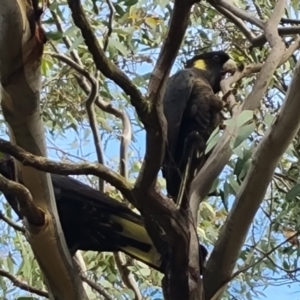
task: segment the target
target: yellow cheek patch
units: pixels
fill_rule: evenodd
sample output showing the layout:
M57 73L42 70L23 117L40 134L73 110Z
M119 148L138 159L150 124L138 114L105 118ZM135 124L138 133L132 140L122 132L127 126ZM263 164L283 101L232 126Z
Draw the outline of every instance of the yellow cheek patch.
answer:
M194 61L194 62L193 66L197 68L202 70L206 70L206 64L204 60L201 59L199 60Z

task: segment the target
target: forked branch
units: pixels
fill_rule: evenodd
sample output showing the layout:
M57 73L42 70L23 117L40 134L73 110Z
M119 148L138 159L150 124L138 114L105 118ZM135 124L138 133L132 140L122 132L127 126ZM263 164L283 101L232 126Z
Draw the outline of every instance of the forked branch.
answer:
M133 197L131 191L131 187L124 178L117 173L106 167L100 164L84 163L75 164L69 163L60 163L52 161L44 157L40 156L36 156L29 153L20 147L14 145L7 141L0 139L0 151L8 154L12 156L22 163L25 166L30 166L38 170L51 173L65 175L87 175L91 174L102 178L121 191L126 198L134 204L136 202Z

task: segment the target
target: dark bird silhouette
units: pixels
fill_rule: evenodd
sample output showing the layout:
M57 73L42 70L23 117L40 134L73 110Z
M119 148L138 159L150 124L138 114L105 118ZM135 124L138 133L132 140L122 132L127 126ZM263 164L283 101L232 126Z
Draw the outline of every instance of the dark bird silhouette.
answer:
M216 51L198 55L187 61L185 68L169 78L163 102L164 108L164 112L167 122L167 140L165 154L162 167L163 176L166 180L166 184L168 195L174 199L177 204L182 200L183 192L187 195L190 184L195 175L203 165L208 156L204 154L206 143L214 129L222 122L223 118L221 111L224 105L221 99L214 94L220 92L220 80L229 72L233 72L236 68L234 61L230 59L229 55L222 51Z
M154 245L146 230L142 217L130 209L120 202L98 191L79 181L67 176L51 174L51 175L58 213L68 248L73 256L77 250L104 252L112 252L121 251L134 258L145 263L151 267L164 273L166 268L167 256L165 249L159 252ZM15 180L14 171L14 160L11 158L0 160L0 174L11 180ZM22 219L17 200L12 194L4 193L7 200L18 216ZM200 270L203 271L203 263L207 255L207 251L204 246L200 246L199 249Z

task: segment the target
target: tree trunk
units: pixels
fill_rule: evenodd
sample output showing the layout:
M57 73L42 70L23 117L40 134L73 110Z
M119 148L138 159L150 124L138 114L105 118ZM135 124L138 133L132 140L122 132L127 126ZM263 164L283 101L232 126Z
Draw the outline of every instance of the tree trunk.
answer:
M41 58L43 51L43 33L39 25L36 21L37 16L26 0L0 0L0 68L2 108L5 119L9 125L11 139L15 144L36 155L46 156L46 149L44 133L44 126L42 121L39 100L40 95L41 67ZM25 167L18 163L18 171L22 177L25 185L29 191L27 199L21 199L27 204L23 206L25 214L24 221L26 228L27 237L44 276L50 295L50 299L62 300L69 299L87 299L81 280L68 251L58 218L51 180L49 174L40 172L30 167Z

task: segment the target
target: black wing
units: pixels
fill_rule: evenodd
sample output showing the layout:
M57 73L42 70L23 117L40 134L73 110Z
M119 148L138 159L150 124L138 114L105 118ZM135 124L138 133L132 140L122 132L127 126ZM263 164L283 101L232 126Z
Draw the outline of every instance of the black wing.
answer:
M169 193L168 183L173 180L172 178L174 173L178 173L176 161L176 152L178 137L183 116L190 97L191 95L194 83L194 79L193 73L191 69L186 69L181 71L180 71L171 77L168 80L163 102L164 110L164 114L167 121L167 140L164 159L162 169L163 176L166 180L167 184L167 189Z
M135 258L157 269L160 269L161 261L161 257L154 246L146 230L143 222L140 216L118 201L70 177L51 174L59 214L63 230L70 250L74 253L78 250L105 251L122 251Z
M162 257L155 248L146 230L143 222L140 216L132 211L124 205L116 200L86 185L79 181L67 176L51 174L58 211L59 216L68 247L73 256L77 250L104 251L121 251L137 259L162 272L165 271L167 257ZM13 159L2 159L0 162L0 174L11 180L14 180L14 163ZM23 218L18 207L18 200L12 195L5 193L6 199L20 218ZM203 258L200 261L200 270L203 270L203 263L207 254L207 250L204 246L200 245L199 254Z
M128 208L120 202L86 185L79 181L67 176L51 174L58 212L65 237L68 247L73 256L77 250L106 251L121 251L141 261L158 270L162 271L162 259L160 254L154 246L146 230L143 222L140 216ZM14 180L14 160L10 158L0 160L0 174L9 179ZM18 202L14 196L8 193L3 194L20 219L23 217L19 209Z
M199 153L203 152L206 146L206 143L211 133L221 120L220 113L223 105L219 98L215 96L211 87L207 81L203 76L203 71L192 68L193 69L184 70L171 77L166 93L164 101L164 108L165 114L168 124L168 131L166 151L162 169L164 178L166 179L168 194L176 199L178 194L181 182L188 158L191 153L191 147L196 145L197 154L192 159L191 168L188 182L191 182L197 168L203 164L203 159L199 159Z

